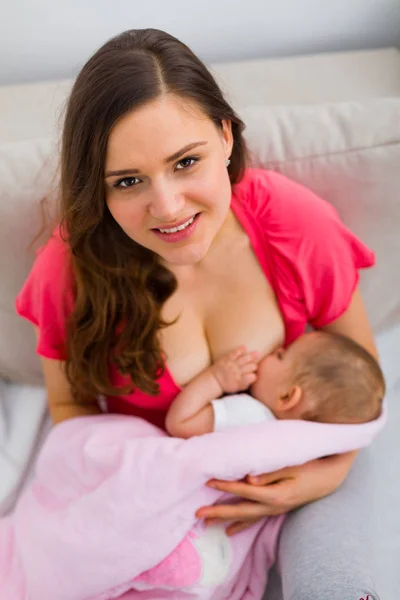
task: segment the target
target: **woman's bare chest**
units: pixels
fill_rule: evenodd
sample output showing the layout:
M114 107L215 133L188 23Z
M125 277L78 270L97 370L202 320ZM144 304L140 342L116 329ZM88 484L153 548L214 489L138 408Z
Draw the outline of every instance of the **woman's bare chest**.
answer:
M177 384L183 386L218 357L244 343L251 351L257 350L262 357L284 341L284 325L274 293L250 245L246 244L243 248L239 248L214 268L179 284L177 292L167 301L163 308L163 318L170 321L179 316L177 322L161 331L161 343L167 358L168 369Z

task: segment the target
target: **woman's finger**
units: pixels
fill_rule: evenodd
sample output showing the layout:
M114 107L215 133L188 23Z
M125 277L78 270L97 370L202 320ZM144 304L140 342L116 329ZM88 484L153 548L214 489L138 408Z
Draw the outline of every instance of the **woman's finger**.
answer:
M224 519L215 518L205 518L204 521L205 526L210 526L219 524L226 521L222 520Z
M257 519L253 519L248 521L237 521L233 523L226 528L226 532L228 536L232 536L250 527L256 523L260 520L258 517Z
M227 492L240 497L255 501L262 501L263 497L263 491L260 487L254 486L245 482L239 481L230 481L216 480L212 480L206 484L212 488L221 491Z
M325 460L325 466L330 460L335 463L340 456L341 455L333 455L320 459L315 459L294 467L287 467L276 471L255 476L248 475L245 480L252 485L257 486L263 486L277 483L283 480L296 478L299 474L314 471L321 471L324 467L323 463Z
M274 514L274 508L261 504L253 502L243 502L243 503L219 505L215 505L200 508L196 513L196 517L200 518L229 520L230 521L246 521Z
M246 529L259 521L261 517L257 517L243 521L236 521L230 524L226 529L226 533L229 535L233 535L241 531ZM227 522L223 519L219 518L208 518L204 520L205 527L207 527L221 524Z
M276 486L267 487L259 485L253 485L245 482L237 481L231 482L216 480L212 480L206 484L216 490L227 492L255 502L260 502L264 504L268 503L273 504L282 495L283 489L282 485L286 482L285 481L281 481L279 490Z
M288 467L269 473L261 474L256 476L248 475L245 480L250 484L256 486L263 486L276 483L289 478L293 478L295 471L296 467Z

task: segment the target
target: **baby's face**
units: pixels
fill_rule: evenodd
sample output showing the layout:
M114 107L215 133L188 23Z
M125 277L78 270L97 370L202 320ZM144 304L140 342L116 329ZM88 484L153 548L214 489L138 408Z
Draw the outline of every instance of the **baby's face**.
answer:
M257 373L257 380L251 387L251 392L254 397L273 409L276 399L287 394L292 384L293 380L294 365L301 360L304 352L314 341L315 333L307 333L300 337L286 348L279 348L261 360L258 366Z

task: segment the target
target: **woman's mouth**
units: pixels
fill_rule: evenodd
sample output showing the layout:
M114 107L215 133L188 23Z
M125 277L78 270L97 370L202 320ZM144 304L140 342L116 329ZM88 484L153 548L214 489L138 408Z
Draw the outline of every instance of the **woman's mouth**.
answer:
M187 221L178 226L170 228L158 228L152 229L156 236L165 241L171 243L177 242L185 240L193 234L197 226L201 213L197 213L197 214L188 219Z

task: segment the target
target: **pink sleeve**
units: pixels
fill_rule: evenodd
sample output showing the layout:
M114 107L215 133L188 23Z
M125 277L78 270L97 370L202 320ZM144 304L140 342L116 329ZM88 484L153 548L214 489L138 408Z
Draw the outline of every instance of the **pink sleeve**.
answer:
M68 249L58 233L54 233L48 242L38 250L34 264L23 287L17 296L15 303L17 313L30 321L39 328L39 335L37 347L37 353L46 358L66 360L67 356L65 347L67 319L73 308L73 290L71 272L68 257Z
M320 328L334 321L346 311L359 280L359 269L369 267L375 264L375 254L343 224L333 206L302 185L278 173L269 171L268 176L271 192L268 229L271 240L283 262L288 265L292 276L292 292L304 305L308 322L315 328Z

